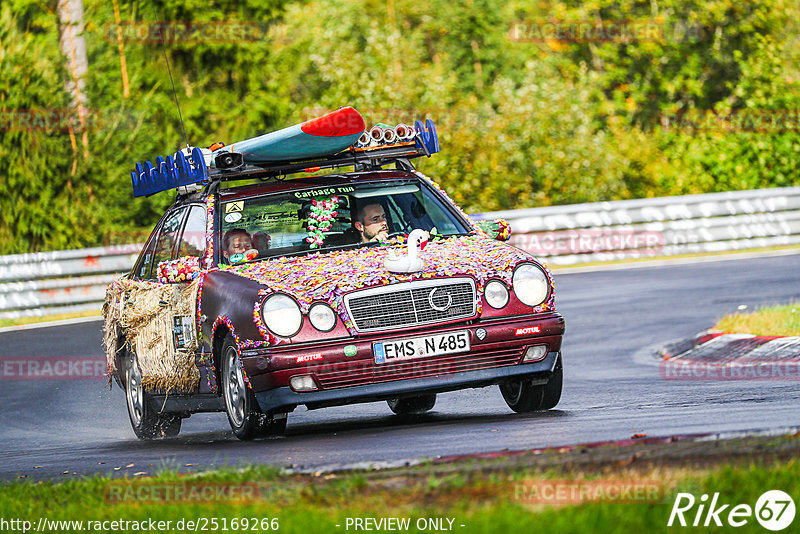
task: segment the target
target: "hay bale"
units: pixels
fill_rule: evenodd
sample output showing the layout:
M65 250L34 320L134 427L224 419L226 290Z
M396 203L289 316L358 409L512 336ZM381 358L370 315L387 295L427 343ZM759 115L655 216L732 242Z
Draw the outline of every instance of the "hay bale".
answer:
M188 393L196 391L199 385L200 374L195 362L195 352L200 343L194 310L200 279L187 284L156 284L149 282L122 279L112 284L107 292L104 305L105 325L104 342L109 369L113 371L118 331L124 332L127 344L136 354L142 374L142 386L149 391ZM190 316L193 328L191 340L184 347L176 349L173 337L173 316Z

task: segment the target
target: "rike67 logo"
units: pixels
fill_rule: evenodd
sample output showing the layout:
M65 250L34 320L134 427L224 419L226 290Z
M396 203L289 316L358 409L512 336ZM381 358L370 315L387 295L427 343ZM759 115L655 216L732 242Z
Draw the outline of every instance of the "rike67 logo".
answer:
M754 508L747 504L732 505L728 503L723 503L718 492L714 493L709 503L709 495L703 494L698 501L691 493L678 493L672 508L667 525L701 527L716 526L721 527L725 524L734 527L740 527L752 520L753 516L763 528L773 531L780 531L786 529L793 522L796 510L794 501L788 494L780 490L771 490L762 494L756 502Z

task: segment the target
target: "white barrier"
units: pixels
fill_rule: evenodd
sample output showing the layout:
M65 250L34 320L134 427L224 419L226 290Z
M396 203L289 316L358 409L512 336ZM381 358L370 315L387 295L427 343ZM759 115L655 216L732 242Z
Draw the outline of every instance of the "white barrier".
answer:
M800 187L770 189L546 207L475 214L470 216L476 220L507 219L512 227L511 243L554 265L720 251L800 244ZM100 309L107 284L131 268L142 245L125 245L78 250L0 256L0 319Z
M756 248L800 244L800 187L743 191L559 206L477 214L471 217L480 220L504 218L512 225L511 243L555 265L566 265L589 262Z

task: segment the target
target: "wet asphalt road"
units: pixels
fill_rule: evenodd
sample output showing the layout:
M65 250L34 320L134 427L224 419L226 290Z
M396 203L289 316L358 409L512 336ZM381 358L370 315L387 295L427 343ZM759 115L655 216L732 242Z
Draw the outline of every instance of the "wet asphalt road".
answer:
M564 343L564 392L558 408L547 413L519 415L509 411L496 387L441 394L431 414L404 418L392 415L384 402L309 411L302 407L290 414L286 437L246 443L238 441L230 431L225 414L196 414L185 421L178 439L139 443L130 429L123 392L116 385L110 391L103 379L63 380L9 380L4 376L0 384L0 479L66 478L95 473L153 473L166 464L187 472L246 461L309 469L504 450L513 450L630 438L632 434L664 435L800 427L800 381L693 382L662 379L654 350L662 344L691 335L714 324L717 318L739 307L800 301L800 255L792 255L572 274L556 274L557 308L566 317L567 330ZM101 323L97 321L82 324L0 333L0 359L29 356L101 357Z

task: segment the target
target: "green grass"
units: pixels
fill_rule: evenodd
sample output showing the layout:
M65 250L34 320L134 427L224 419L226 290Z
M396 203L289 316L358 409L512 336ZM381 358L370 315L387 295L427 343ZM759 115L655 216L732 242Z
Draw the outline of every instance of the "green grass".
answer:
M86 311L82 312L66 313L41 316L24 317L13 319L0 319L0 327L18 326L46 322L57 321L76 318L91 317L99 317L99 311Z
M766 307L747 313L736 313L724 316L718 323L715 328L729 333L743 333L767 336L800 336L800 302L791 304Z
M0 485L0 500L3 518L24 518L36 522L42 516L54 520L108 521L113 520L143 521L149 518L172 522L165 532L177 532L177 521L217 518L218 524L237 518L278 518L279 532L316 533L355 531L345 529L349 517L407 517L411 519L409 532L418 532L415 523L419 518L452 518L454 532L498 533L539 532L545 524L548 532L668 532L666 524L677 492L689 492L696 496L720 492L720 500L726 503L754 505L759 496L768 489L782 489L792 494L800 477L800 462L793 459L780 463L764 465L753 463L704 469L681 467L618 468L592 474L519 467L483 470L480 463L463 462L448 471L430 464L416 468L383 472L312 475L282 475L273 467L228 468L198 475L181 475L168 469L151 478L109 479L101 476L64 482L19 482ZM617 483L659 480L664 486L656 502L586 502L575 505L555 505L526 502L521 498L520 485L548 481L561 485L563 480ZM127 481L136 492L147 484L198 484L258 482L265 490L264 498L250 503L212 500L208 503L113 503L108 501L109 491ZM752 517L739 532L761 532L760 527Z

